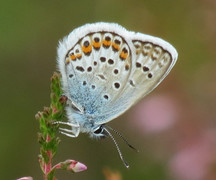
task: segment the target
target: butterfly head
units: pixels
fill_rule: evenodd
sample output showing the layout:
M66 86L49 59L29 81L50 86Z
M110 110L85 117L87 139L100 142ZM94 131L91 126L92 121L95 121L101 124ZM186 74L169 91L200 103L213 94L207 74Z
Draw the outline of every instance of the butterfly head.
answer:
M104 128L105 124L101 124L103 125L98 125L93 127L91 132L89 133L92 138L98 139L102 139L107 137L108 135Z

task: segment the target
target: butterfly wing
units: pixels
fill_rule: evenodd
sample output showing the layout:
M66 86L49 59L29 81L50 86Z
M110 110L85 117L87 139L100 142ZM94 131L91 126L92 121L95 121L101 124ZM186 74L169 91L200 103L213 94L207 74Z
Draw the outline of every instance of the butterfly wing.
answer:
M62 76L62 81L64 92L78 108L85 110L85 113L92 115L95 123L100 124L107 122L118 116L124 112L134 104L142 97L154 89L168 73L175 63L177 57L177 53L173 47L164 41L160 39L145 35L127 31L122 27L116 24L108 23L97 23L86 25L76 29L60 43L58 50L58 66Z
M155 88L159 85L161 81L165 78L172 68L176 62L178 55L174 47L165 41L159 38L154 37L138 33L136 34L132 34L131 37L132 46L130 47L133 53L132 56L132 64L131 71L130 75L127 80L127 83L121 93L121 95L118 100L111 105L113 106L107 109L111 109L112 113L108 112L103 113L105 116L109 116L109 119L113 119L123 113L142 98L152 91ZM104 122L99 123L106 123L106 121L102 121Z
M131 52L127 43L122 37L117 34L124 34L127 36L127 31L117 24L105 23L96 23L94 24L86 25L74 30L71 34L63 39L58 48L58 67L62 75L62 79L63 89L65 93L79 109L84 109L87 114L90 114L94 117L100 117L109 105L111 103L117 98L127 82L126 79L130 76L131 57Z

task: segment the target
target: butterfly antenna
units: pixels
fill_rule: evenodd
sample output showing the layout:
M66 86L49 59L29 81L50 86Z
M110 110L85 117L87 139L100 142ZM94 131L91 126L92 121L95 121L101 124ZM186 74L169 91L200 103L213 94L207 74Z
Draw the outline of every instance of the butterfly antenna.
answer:
M120 158L125 166L128 168L129 168L129 165L123 157L123 156L117 143L112 134L104 127L104 129L111 138L113 141L119 154Z
M135 148L135 147L128 143L128 142L123 136L121 133L111 127L106 125L106 127L113 131L114 132L120 137L121 137L121 138L129 147L137 152L138 152L140 151Z

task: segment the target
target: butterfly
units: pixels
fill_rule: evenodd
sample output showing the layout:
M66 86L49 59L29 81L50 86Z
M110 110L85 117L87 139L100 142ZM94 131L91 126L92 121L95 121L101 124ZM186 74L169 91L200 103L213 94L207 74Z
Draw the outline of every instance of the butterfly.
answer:
M105 124L119 116L135 104L159 85L162 80L166 77L176 62L178 55L176 49L169 43L159 38L144 34L128 31L120 25L114 23L110 23L98 22L100 23L87 24L75 29L59 43L58 51L57 65L62 77L62 86L64 94L68 99L68 104L65 109L67 114L68 122L58 122L61 124L68 125L70 128L60 128L62 134L72 137L77 137L80 132L87 133L94 138L102 138L108 136L112 138L116 146L120 156L126 167L129 167L122 155L114 138L109 130L112 130L121 136L127 142L119 133Z

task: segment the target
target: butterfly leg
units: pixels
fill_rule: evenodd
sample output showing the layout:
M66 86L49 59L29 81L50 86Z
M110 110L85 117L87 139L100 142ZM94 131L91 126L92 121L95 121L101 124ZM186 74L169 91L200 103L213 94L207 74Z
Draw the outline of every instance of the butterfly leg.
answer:
M65 122L57 121L59 122L55 122L55 124L67 125L71 127L71 129L63 128L58 128L61 130L60 133L70 137L78 137L78 136L80 132L80 127L78 123Z
M79 124L78 123L64 122L60 121L56 121L56 122L53 123L55 124L68 125L69 126L78 128L79 126Z
M78 137L79 133L79 130L78 130L75 132L73 132L73 130L66 129L62 128L59 129L61 130L60 133L65 135L69 137L74 137L72 138ZM72 134L69 133L74 133Z

